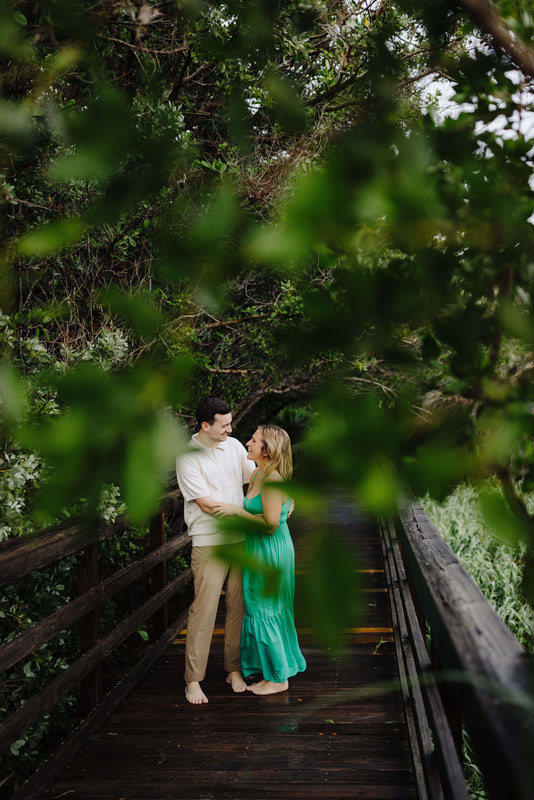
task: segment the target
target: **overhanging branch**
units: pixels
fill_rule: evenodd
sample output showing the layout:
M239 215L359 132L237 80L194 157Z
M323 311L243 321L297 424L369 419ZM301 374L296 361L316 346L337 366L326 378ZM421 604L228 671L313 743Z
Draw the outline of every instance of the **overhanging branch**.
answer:
M534 51L512 33L502 20L492 9L487 0L456 0L455 4L464 10L477 26L484 32L490 35L496 45L507 53L516 66L526 75L534 78Z

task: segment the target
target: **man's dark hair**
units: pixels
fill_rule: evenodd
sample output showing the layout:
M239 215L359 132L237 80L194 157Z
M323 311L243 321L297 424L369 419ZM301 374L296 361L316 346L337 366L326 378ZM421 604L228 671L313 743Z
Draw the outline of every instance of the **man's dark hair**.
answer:
M231 413L231 408L226 402L218 398L212 397L208 397L201 400L198 404L196 410L196 417L199 429L201 426L202 422L206 422L211 426L214 422L214 418L216 414L225 415Z

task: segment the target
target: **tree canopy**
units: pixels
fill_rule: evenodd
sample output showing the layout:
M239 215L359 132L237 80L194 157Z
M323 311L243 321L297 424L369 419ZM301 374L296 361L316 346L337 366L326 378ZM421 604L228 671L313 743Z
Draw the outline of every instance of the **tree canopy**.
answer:
M245 440L262 421L287 427L295 446L296 470L291 492L299 509L321 502L331 487L341 487L372 513L389 513L403 490L443 499L459 481L484 481L481 506L497 534L525 545L524 593L534 601L532 492L534 488L533 151L534 18L527 0L234 0L222 3L186 0L0 0L0 431L0 541L75 514L109 519L125 509L134 522L146 522L169 481L198 397L210 393L231 402L239 438ZM320 606L323 641L332 641L353 612L353 566L327 527L314 538L310 591L302 587L310 612ZM64 581L41 576L27 589L38 605L59 603ZM62 639L39 656L59 669L67 644ZM29 764L44 726L23 753ZM14 682L34 675L28 662ZM20 625L31 624L32 613L18 612Z
M0 5L3 98L0 103L1 253L2 418L5 468L3 536L66 513L83 499L89 509L99 508L104 487L117 484L132 518L144 519L157 502L197 396L210 393L226 397L245 436L260 421L279 420L300 444L297 475L301 486L345 485L369 511L389 511L403 486L442 498L458 480L496 475L505 493L486 496L485 508L499 532L534 544L534 532L525 494L534 487L532 346L533 248L532 145L527 134L532 101L534 20L526 2L467 0L230 1L221 5L191 0L136 1L4 0ZM38 489L34 517L26 505ZM526 591L534 592L527 570Z

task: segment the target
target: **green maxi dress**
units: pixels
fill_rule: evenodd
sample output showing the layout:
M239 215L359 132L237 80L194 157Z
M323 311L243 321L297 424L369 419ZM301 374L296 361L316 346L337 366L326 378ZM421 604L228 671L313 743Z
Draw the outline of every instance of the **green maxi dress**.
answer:
M266 586L266 573L251 566L244 566L243 573L244 615L241 640L241 665L244 676L261 673L264 679L277 683L282 683L307 667L299 646L294 620L294 598L295 586L294 563L294 548L287 524L290 500L282 505L279 526L274 534L250 533L245 536L245 560L248 564L250 559L264 567L279 570L279 581L273 594L272 587ZM250 514L263 514L261 493L251 498L245 498L244 507Z

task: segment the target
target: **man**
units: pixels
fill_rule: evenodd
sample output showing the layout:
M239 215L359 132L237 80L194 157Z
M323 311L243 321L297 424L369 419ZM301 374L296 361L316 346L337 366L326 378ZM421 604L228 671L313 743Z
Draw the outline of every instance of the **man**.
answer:
M217 398L207 397L197 407L198 432L191 439L192 451L177 459L177 474L178 484L184 498L184 517L192 543L191 563L194 582L194 599L189 612L187 627L185 667L185 696L189 703L200 704L209 702L200 684L204 678L221 590L225 582L226 613L224 651L224 668L228 672L227 681L235 692L242 692L247 688L241 673L240 656L240 642L243 613L242 579L239 558L242 554L244 536L239 533L222 533L217 530L216 516L222 501L243 505L244 487L249 481L254 465L247 457L246 449L235 439L230 437L232 417L231 410L227 403Z

